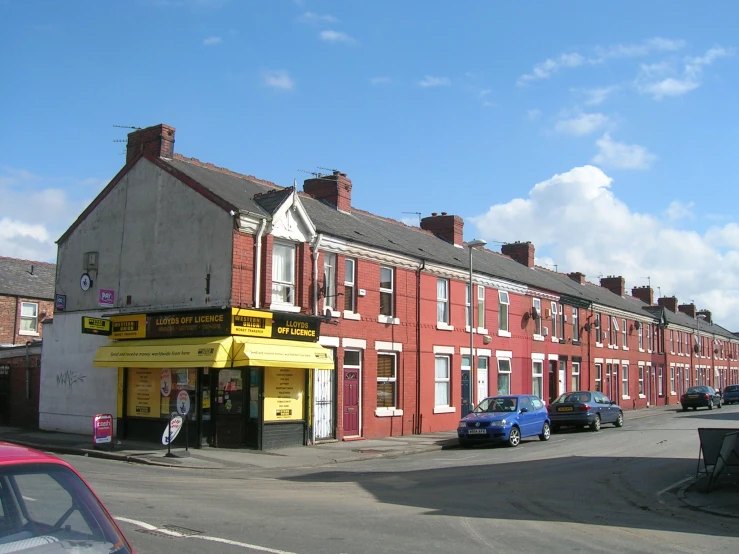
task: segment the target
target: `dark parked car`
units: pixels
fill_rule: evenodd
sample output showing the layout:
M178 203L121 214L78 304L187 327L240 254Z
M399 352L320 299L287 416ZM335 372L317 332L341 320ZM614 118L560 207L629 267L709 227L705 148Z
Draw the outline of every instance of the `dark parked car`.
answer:
M0 553L20 552L47 553L132 554L133 550L112 517L81 476L68 464L59 458L28 448L0 442Z
M549 417L551 421L552 431L556 432L560 427L569 426L587 426L594 431L600 431L602 423L612 423L617 427L622 427L624 423L623 412L616 402L610 400L607 396L600 392L588 391L578 391L563 395L548 406Z
M711 411L714 406L718 408L722 408L721 394L716 390L709 386L695 386L688 389L681 397L682 410L685 411L689 408L695 410L699 407L706 407Z
M739 385L735 384L732 385L728 385L724 388L723 393L723 403L728 404L739 403Z
M505 442L512 447L518 446L522 438L533 436L538 436L543 442L550 439L550 424L546 407L539 397L530 395L487 397L469 414L458 423L458 438L460 446L467 447L480 443L499 442Z

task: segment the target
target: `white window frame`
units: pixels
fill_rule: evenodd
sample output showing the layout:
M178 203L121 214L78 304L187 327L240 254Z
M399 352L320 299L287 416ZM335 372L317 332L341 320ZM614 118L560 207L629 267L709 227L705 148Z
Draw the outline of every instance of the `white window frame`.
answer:
M670 369L670 391L671 395L675 395L675 366L671 364Z
M534 336L538 338L543 339L542 330L544 314L542 312L541 299L537 298L533 298L532 305L534 310L538 311L539 317L534 319Z
M552 327L551 340L557 343L559 339L558 328L558 307L557 302L552 301L551 304L551 321Z
M356 283L356 260L352 258L345 258L344 285L344 314L355 314L357 310L356 301L357 296ZM347 303L349 303L349 309L347 309Z
M600 313L595 313L596 333L596 346L603 346L603 337L604 333L603 324L602 318Z
M663 366L659 364L658 369L658 397L662 397L664 396L663 375Z
M628 335L627 322L626 318L622 318L622 330L621 328L622 335L622 347L624 350L628 350Z
M336 272L337 254L330 252L324 252L324 304L323 308L324 314L327 309L331 310L332 314L336 311L337 302L336 285Z
M638 394L640 398L645 396L644 379L644 375L645 365L638 365Z
M571 364L571 379L572 391L577 391L581 390L580 387L580 372L581 362L577 361L573 361Z
M486 332L486 325L485 292L485 287L481 285L477 285L477 327L484 332Z
M380 299L379 314L388 318L394 318L394 268L390 266L380 266L380 278L379 285ZM389 309L390 313L382 313L382 295L390 295ZM390 287L382 287L382 278L383 270L390 272Z
M499 334L506 334L510 337L510 324L509 320L510 312L510 300L508 292L499 290L498 293L499 304L498 327Z
M619 327L618 320L614 315L609 318L612 320L610 330L611 335L610 340L612 345L617 348L618 346L618 341Z
M272 269L272 282L271 305L280 308L300 308L296 305L297 275L297 265L296 261L297 251L297 244L279 241L274 241L273 246ZM281 258L282 254L277 254L284 251L285 254L290 255L291 264L290 269L292 275L279 280L275 272L280 271L279 265L274 262ZM287 291L288 297L287 301L283 300L283 295L280 291Z
M532 360L532 393L530 394L537 396L541 399L544 391L543 388L543 382L544 360ZM535 391L535 382L539 382L539 388L540 392L538 395Z
M580 342L579 321L579 309L576 307L572 307L572 342Z
M449 326L450 322L449 295L449 279L437 278L436 290L437 292L437 325ZM440 291L439 287L443 282L444 290ZM440 308L442 312L440 315ZM443 292L443 294L439 293Z
M435 387L434 391L435 403L435 408L449 408L451 405L451 358L449 355L435 354ZM439 391L438 389L439 385L446 385L446 401L439 403ZM438 365L440 361L445 361L446 365L446 376L439 376L439 367Z
M622 399L630 399L629 392L629 365L622 363L621 367L622 373Z
M465 325L468 331L472 324L471 317L471 292L472 288L468 282L465 286L466 287L465 304Z
M397 410L398 397L397 384L398 362L397 357L397 353L393 352L378 351L377 354L378 361L381 356L391 357L393 360L394 377L382 377L376 376L377 383L393 383L394 406L377 406L377 396L375 399L375 406L377 411L393 411Z
M497 357L497 367L496 386L496 390L498 395L506 395L511 393L512 364L512 359L507 357ZM506 392L500 390L500 375L507 375L507 381L508 383ZM507 365L507 368L502 366Z
M21 302L20 323L18 334L21 335L37 336L38 334L39 304L34 302L27 302ZM27 325L29 328L24 329L24 322L28 322ZM32 310L31 316L27 313L28 309Z
M595 390L599 392L603 392L602 387L603 365L602 363L595 363Z
M558 308L559 326L558 333L557 337L560 342L564 342L565 332L565 323L566 323L564 311L564 305L560 302Z

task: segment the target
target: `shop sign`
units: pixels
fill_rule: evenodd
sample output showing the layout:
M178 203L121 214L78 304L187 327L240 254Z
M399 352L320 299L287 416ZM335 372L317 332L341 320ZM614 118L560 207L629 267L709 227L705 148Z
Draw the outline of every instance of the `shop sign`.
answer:
M305 370L301 369L275 368L266 368L265 372L264 391L264 421L298 420L303 419L303 395L305 384Z
M128 391L127 416L149 418L159 418L160 402L160 384L161 375L160 370L156 369L142 368L130 368L128 371Z
M60 312L66 310L66 295L59 294L55 294L55 310Z
M272 324L273 316L271 312L233 308L232 310L231 335L243 336L264 337L268 338L272 336Z
M99 306L110 307L114 306L115 302L115 293L113 290L103 289L99 289Z
M191 403L189 394L187 390L182 390L178 393L176 405L177 412L182 415L187 415L190 410L190 405Z
M105 444L112 443L113 419L112 414L96 414L93 419L93 445Z
M115 340L126 339L137 339L146 337L146 316L143 314L133 314L129 315L113 316L109 318L112 323L112 330L110 338Z
M230 313L224 309L216 311L197 311L147 316L147 326L146 337L151 338L163 338L205 336L216 336L229 335L231 330Z
M285 313L273 313L272 338L317 342L319 337L320 323L317 318Z
M174 415L171 419L166 427L162 436L162 444L166 446L174 441L182 427L183 423L183 418L179 415Z
M111 328L112 330L111 320L107 319L97 318L82 316L82 333L87 334L111 335Z

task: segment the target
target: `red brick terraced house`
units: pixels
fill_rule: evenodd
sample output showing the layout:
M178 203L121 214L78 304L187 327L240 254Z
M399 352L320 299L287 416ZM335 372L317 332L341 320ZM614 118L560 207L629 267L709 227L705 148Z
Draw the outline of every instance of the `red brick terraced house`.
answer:
M326 440L349 440L452 430L473 402L491 394L535 393L547 401L568 390L599 389L628 410L673 403L687 384L739 382L738 337L672 299L653 300L650 288L635 288L628 294L621 276L603 278L599 286L586 281L582 273L561 274L534 265L535 246L529 242L506 243L500 253L464 243L462 218L442 212L428 215L415 228L352 206L352 181L339 170L305 180L302 189L283 187L174 153L174 128L162 124L129 134L127 164L59 240L58 285L69 291L66 312L55 316L53 343L44 344L40 427L86 433L92 415L104 411L114 416L119 437L155 438L172 407L170 389L189 396L193 408L187 419L199 444L268 448ZM110 336L80 333L82 315L112 321ZM66 374L76 384L62 389L53 386L57 374ZM470 338L473 342L474 371L470 371ZM302 357L305 348L311 348L309 361ZM687 340L684 354L676 345Z
M55 265L42 262L0 257L0 424L35 427L38 419L39 391L39 364L44 321L51 321L54 305Z

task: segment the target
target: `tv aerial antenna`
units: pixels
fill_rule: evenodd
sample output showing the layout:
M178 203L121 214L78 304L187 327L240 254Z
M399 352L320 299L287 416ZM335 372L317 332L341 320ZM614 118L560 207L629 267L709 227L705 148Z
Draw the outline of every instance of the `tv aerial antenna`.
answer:
M414 215L418 217L419 222L419 226L420 226L422 213L421 212L403 211L402 214Z

